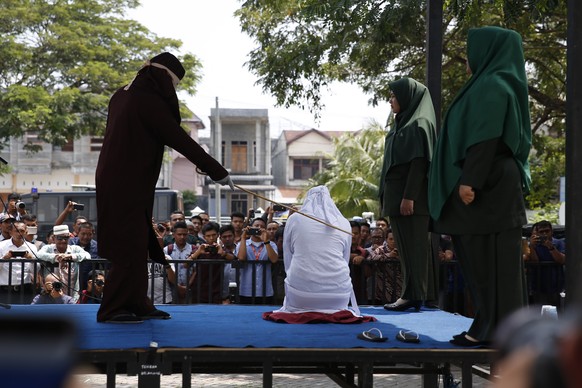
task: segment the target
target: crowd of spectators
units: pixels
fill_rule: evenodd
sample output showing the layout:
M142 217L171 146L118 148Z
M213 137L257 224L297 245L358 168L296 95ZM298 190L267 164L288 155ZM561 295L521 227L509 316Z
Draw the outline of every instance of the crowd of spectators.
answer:
M231 213L230 222L221 225L211 220L206 212L187 218L182 211L173 211L167 220L152 220L152 226L157 235L159 243L171 264L167 266L155 263L150 263L148 296L157 304L170 303L186 304L205 303L280 304L284 296L283 235L285 225L273 220L274 212L269 207L260 218L255 218L253 212L246 215L239 212ZM99 303L106 283L107 261L98 256L95 229L86 217L77 214L72 201L66 205L45 241L37 240L37 217L17 207L18 195L11 195L4 212L0 214L0 255L4 260L28 259L11 264L0 263L0 303L43 303ZM398 250L388 219L380 218L371 224L361 219L350 221L353 236L350 259L351 278L357 300L361 304L381 304L392 303L399 298L402 291L402 274ZM544 221L534 224L530 235L523 240L523 256L527 274L527 285L531 303L560 305L560 295L564 290L565 242L561 239L554 237L551 223ZM439 306L445 310L471 316L472 308L450 237L446 235L437 235L432 249L434 260L441 263ZM63 222L73 218L72 230ZM57 283L58 293L52 287L52 283Z

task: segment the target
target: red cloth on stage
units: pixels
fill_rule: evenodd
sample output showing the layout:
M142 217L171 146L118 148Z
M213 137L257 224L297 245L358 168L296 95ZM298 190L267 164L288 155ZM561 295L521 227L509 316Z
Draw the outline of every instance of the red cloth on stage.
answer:
M279 323L304 324L307 323L341 323L345 324L369 322L374 322L377 320L372 316L361 316L363 317L354 316L349 310L343 310L332 314L317 312L290 313L282 312L264 312L261 317L265 320L270 320Z

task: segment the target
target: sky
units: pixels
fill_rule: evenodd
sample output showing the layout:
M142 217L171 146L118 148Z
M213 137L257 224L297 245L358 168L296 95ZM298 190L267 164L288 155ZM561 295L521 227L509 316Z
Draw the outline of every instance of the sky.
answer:
M202 119L207 129L201 132L200 136L209 136L209 121L210 109L216 107L216 97L220 108L268 109L271 133L271 137L278 137L282 130L302 130L314 128L325 131L341 131L358 130L365 126L372 120L384 124L390 111L388 103L384 101L376 107L369 106L367 101L371 96L364 94L357 86L337 83L333 84L330 91L323 94L323 101L326 107L321 113L321 118L317 122L310 112L293 107L288 109L275 106L275 99L262 91L261 86L255 84L256 78L245 65L249 53L255 46L251 38L241 31L238 21L232 14L240 7L239 0L141 0L141 7L128 11L127 17L138 21L158 36L179 39L183 44L180 51L194 53L202 63L202 77L194 97L181 92L180 97L195 114Z

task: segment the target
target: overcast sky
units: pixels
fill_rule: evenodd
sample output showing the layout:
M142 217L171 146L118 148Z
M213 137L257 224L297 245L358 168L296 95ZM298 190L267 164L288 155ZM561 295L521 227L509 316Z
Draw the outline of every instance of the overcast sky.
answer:
M318 124L309 112L294 108L287 109L274 107L275 99L269 95L263 94L260 86L254 86L256 79L244 64L248 59L247 55L254 46L252 40L245 34L241 32L238 21L233 15L234 11L239 8L239 0L141 0L141 7L129 12L127 16L138 21L159 36L178 39L183 42L182 51L194 53L201 61L203 66L203 74L196 96L191 97L184 94L180 96L209 129L210 109L215 107L218 96L220 108L268 109L272 137L277 137L281 130L315 128L326 131L347 130L359 130L372 119L384 124L390 109L387 102L383 102L377 107L373 108L367 104L368 96L363 94L356 85L334 84L332 90L323 97L326 107Z

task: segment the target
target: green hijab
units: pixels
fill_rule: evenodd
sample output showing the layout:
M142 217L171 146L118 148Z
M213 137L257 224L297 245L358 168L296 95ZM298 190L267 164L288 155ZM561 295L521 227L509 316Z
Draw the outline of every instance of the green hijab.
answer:
M462 174L461 162L465 159L467 150L471 146L484 141L499 138L509 147L521 172L523 189L527 192L531 181L529 170L528 157L531 145L531 128L528 101L528 91L521 37L514 31L496 27L484 27L469 30L467 42L467 54L472 76L455 98L445 117L442 129L438 139L434 157L429 174L429 209L433 219L439 219L443 207Z
M380 182L380 199L383 195L385 176L391 167L407 163L416 158L425 157L429 162L432 158L433 148L436 137L436 123L435 114L430 94L426 87L412 78L402 78L396 81L389 83L389 87L396 97L400 106L400 112L396 115L394 123L385 140L385 148L383 165Z

